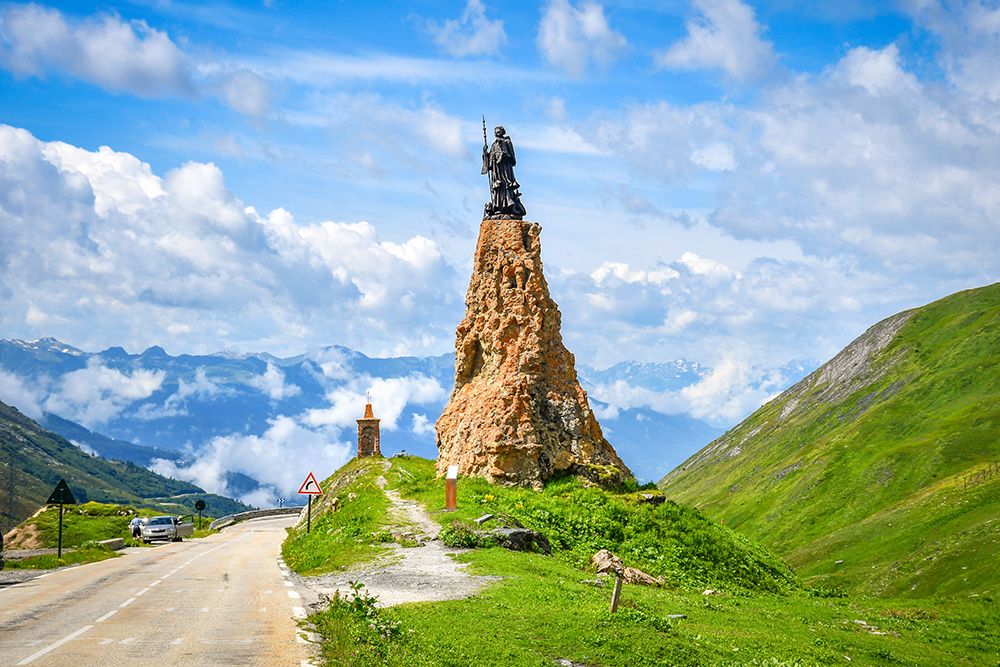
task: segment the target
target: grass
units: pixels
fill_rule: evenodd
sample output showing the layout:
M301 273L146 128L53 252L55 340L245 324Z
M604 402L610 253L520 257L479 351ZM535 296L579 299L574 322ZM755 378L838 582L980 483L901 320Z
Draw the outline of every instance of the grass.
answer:
M399 456L383 476L403 496L419 500L443 526L457 520L464 523L487 512L507 511L546 534L553 546L553 556L485 547L455 557L470 564L470 573L504 577L472 598L445 602L408 604L382 610L359 584L349 596L333 598L325 610L309 618L323 637L322 664L355 667L371 665L482 667L498 665L550 667L560 659L595 667L691 666L706 667L802 667L820 665L1000 666L1000 607L993 596L909 600L850 595L834 587L802 587L794 577L763 567L781 562L763 548L681 506L642 504L637 493L616 494L583 488L573 480L558 480L543 492L494 487L475 479L459 480L459 511L444 513L444 484L434 478L433 461ZM612 585L596 586L594 573L584 569L580 554L601 545L614 546L628 564L667 576L669 583L664 589L625 585L617 614L609 612ZM368 483L364 473L350 467L323 482L347 492ZM357 502L336 510L342 526L356 510L368 516L368 506ZM384 514L367 518L367 530L386 520ZM703 595L705 582L712 582L721 594ZM699 533L705 545L673 533Z
M56 555L43 555L22 559L13 559L6 562L6 569L54 569L60 567L89 563L119 557L116 552L104 546L92 543L67 551L63 550L63 557L58 559Z
M347 568L355 564L367 561L388 550L380 545L386 540L385 527L388 500L375 481L381 475L383 458L353 459L336 474L319 483L324 493L318 502L314 501L311 528L308 533L306 524L300 524L292 530L282 547L283 559L291 569L301 574L314 575ZM338 509L329 512L334 503Z
M475 597L464 600L379 609L338 599L313 619L325 640L321 651L326 665L428 665L470 667L498 665L551 667L558 658L593 666L643 667L656 665L715 666L908 665L938 667L945 665L996 666L1000 660L1000 614L994 600L905 602L866 598L817 597L806 593L705 596L698 591L653 589L626 585L618 613L609 614L610 585L599 589L582 582L594 578L563 561L539 555L488 549L461 556L477 574L499 574L507 577Z

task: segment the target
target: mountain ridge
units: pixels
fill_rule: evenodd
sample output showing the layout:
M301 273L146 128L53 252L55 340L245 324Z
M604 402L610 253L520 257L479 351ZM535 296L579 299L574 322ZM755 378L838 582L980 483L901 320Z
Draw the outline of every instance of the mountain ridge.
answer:
M659 485L669 496L691 504L758 539L782 555L804 576L877 594L975 593L1000 586L1000 576L970 555L986 551L994 554L1000 526L990 520L1000 512L1000 503L984 491L992 481L972 490L963 489L963 478L1000 458L1000 388L997 383L1000 342L1000 284L957 293L926 306L897 314L873 326L831 360L767 404L663 478Z

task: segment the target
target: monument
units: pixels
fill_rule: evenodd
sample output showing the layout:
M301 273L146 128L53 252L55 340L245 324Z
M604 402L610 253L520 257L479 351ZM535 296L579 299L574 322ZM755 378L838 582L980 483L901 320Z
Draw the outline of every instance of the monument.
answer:
M457 465L462 476L482 476L495 483L538 488L558 474L579 475L601 485L616 486L632 475L603 435L576 374L574 357L562 343L560 311L548 292L540 255L540 224L523 220L525 210L514 174L515 159L513 144L503 127L496 127L494 144L483 148L483 173L490 177L490 201L485 205L469 288L466 297L466 315L457 328L455 386L447 406L436 424L438 449L437 472L442 475L450 465Z
M379 419L374 417L370 400L366 405L363 418L356 420L358 425L358 443L357 458L376 456L380 456L380 444Z

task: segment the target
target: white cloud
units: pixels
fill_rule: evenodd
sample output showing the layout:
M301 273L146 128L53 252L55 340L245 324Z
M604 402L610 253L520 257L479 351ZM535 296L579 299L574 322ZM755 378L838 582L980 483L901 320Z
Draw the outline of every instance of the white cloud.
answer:
M762 29L756 20L753 8L739 0L694 0L694 5L700 13L699 18L685 23L688 35L665 51L654 53L654 60L660 67L678 69L719 68L736 80L747 81L763 77L772 69L775 59L772 44L761 38Z
M369 392L372 404L378 406L378 413L374 416L380 420L380 428L392 431L398 427L398 421L405 407L409 404L418 405L443 401L449 394L436 379L417 374L409 376L393 378L372 378L368 376L358 376L331 391L326 397L331 405L327 408L310 410L303 417L303 422L312 427L331 426L343 428L355 424L359 414L363 414Z
M91 358L85 368L70 372L62 376L47 397L44 404L45 410L92 428L118 415L136 401L149 397L161 387L166 376L165 371L154 371L138 368L129 373L106 367L97 358Z
M577 77L582 76L591 60L603 68L609 66L627 48L627 39L609 26L602 6L593 2L582 2L578 9L567 0L550 0L546 6L539 26L537 45L548 62Z
M428 20L427 27L435 42L443 51L457 57L495 55L499 53L501 47L507 43L507 37L501 20L490 20L486 18L486 6L479 0L467 0L466 7L459 19L447 19L440 23Z
M218 96L232 109L245 115L261 117L271 105L270 85L259 74L242 67L235 68L211 61L199 62L180 49L165 32L152 28L143 20L125 21L115 15L105 13L79 22L68 21L60 11L32 3L24 5L9 4L0 10L0 23L3 27L3 37L0 41L0 66L20 77L30 76L44 78L51 74L65 74L114 92L122 92L146 98L178 97L194 99L208 95Z
M192 462L184 464L163 460L154 461L152 469L160 474L192 482L210 492L235 497L225 480L227 473L240 473L250 476L268 487L240 499L256 506L275 506L277 497L292 498L308 473L312 472L320 479L328 477L350 459L352 447L340 440L340 434L337 429L309 427L290 417L280 416L269 421L269 428L260 436L235 434L213 438L196 452Z
M268 395L273 401L280 401L290 397L295 396L301 393L301 388L293 384L285 384L285 374L276 366L269 363L265 372L263 375L254 377L249 381L249 385L259 389L264 393Z
M455 271L446 263L435 242L421 236L382 242L371 224L326 222L302 226L281 208L264 217L245 205L227 188L221 170L214 165L190 162L161 177L131 155L104 148L93 152L56 142L42 143L25 131L0 125L0 231L5 241L0 247L0 321L11 331L29 321L43 333L98 347L120 344L138 348L161 342L168 327L178 344L209 345L207 352L237 344L287 354L332 341L375 351L400 344L399 329L406 322L411 350L436 349L453 337L452 321L460 318L461 299ZM239 332L231 342L220 331ZM78 322L89 323L81 333Z
M25 415L37 421L43 418L43 392L34 387L28 386L19 376L0 369L0 401L8 405L16 408Z
M34 4L22 5L11 4L5 7L0 15L4 38L0 43L0 65L17 75L44 76L51 71L64 71L85 81L116 91L123 91L146 97L191 95L194 90L190 75L190 62L165 33L149 27L144 21L125 22L111 15L88 20L78 25L69 25L59 11Z

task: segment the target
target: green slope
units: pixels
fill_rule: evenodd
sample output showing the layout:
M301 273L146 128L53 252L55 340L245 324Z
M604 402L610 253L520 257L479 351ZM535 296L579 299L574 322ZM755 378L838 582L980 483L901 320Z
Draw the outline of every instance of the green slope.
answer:
M239 502L204 492L201 488L186 482L165 478L135 464L90 456L60 436L46 430L14 408L0 402L0 519L5 530L25 519L43 505L61 477L66 480L78 503L92 501L145 507L172 513L192 513L197 499L204 499L211 513L217 516L250 509Z
M668 496L693 505L774 549L804 578L880 595L980 594L1000 590L1000 568L995 567L1000 537L1000 475L982 475L977 483L966 489L967 477L987 470L1000 459L1000 284L959 293L878 323L836 357L684 463L659 483Z

